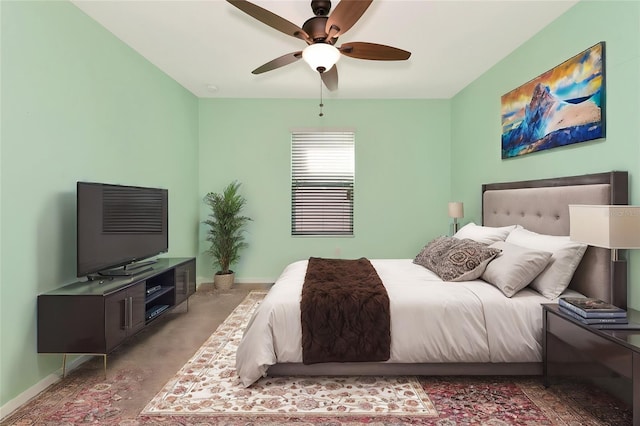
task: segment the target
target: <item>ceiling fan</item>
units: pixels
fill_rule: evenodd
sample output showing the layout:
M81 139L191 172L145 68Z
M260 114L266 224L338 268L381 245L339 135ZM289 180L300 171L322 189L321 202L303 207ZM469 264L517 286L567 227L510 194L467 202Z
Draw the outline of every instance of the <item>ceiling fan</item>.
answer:
M394 47L379 44L363 42L347 42L336 48L337 39L356 23L371 4L373 0L341 0L330 15L331 0L311 0L311 6L314 16L308 20L300 27L281 17L263 8L245 0L226 0L231 4L252 17L273 28L286 34L305 41L308 45L304 50L289 53L268 62L252 71L253 74L259 74L279 68L292 63L302 58L310 65L313 70L318 71L325 86L330 90L336 90L338 86L338 75L336 64L341 55L359 59L391 61L406 60L411 56L410 52Z

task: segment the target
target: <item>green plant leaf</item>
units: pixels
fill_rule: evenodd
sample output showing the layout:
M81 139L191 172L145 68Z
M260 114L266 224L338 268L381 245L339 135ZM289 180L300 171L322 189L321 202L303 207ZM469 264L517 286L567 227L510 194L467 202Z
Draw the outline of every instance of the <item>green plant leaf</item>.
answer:
M210 192L204 197L204 201L211 209L207 220L202 222L208 226L207 236L210 246L206 252L212 256L214 266L219 267L219 272L231 273L230 267L238 261L240 250L247 247L244 237L245 225L253 219L241 214L246 202L245 198L239 194L239 188L241 184L237 181L233 181L220 193Z

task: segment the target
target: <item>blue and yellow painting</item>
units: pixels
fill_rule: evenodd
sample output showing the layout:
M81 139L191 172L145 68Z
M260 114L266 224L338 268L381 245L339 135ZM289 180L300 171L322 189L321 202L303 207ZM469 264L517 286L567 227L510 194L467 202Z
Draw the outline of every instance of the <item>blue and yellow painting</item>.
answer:
M605 137L604 103L605 95L604 62L604 42L600 42L534 79L502 96L501 100L502 130L502 159L524 155L529 153Z

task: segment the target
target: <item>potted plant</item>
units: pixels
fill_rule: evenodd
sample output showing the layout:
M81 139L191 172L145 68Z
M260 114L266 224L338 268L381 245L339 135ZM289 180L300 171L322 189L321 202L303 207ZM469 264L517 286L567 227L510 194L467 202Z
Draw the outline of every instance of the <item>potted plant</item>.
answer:
M210 207L211 211L208 217L204 222L209 228L207 234L207 240L211 243L207 253L212 256L214 265L219 268L214 275L214 284L217 289L229 289L234 281L234 272L229 268L239 260L239 251L247 246L243 234L245 225L252 219L240 214L247 200L239 194L240 183L234 180L220 193L209 192L204 199L205 203Z

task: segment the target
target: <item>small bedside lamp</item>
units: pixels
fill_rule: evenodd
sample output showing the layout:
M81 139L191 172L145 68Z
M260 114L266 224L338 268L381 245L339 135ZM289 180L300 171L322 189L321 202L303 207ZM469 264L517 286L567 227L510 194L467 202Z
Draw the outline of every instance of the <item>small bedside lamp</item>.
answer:
M640 249L640 206L618 205L569 205L570 217L570 240L585 243L593 246L611 249L612 271L613 283L626 286L627 278L627 261L619 258L618 249ZM620 296L626 300L626 294ZM621 306L624 310L627 306Z
M453 232L454 234L459 230L459 225L457 220L464 217L464 211L462 202L448 202L448 216L453 219Z

